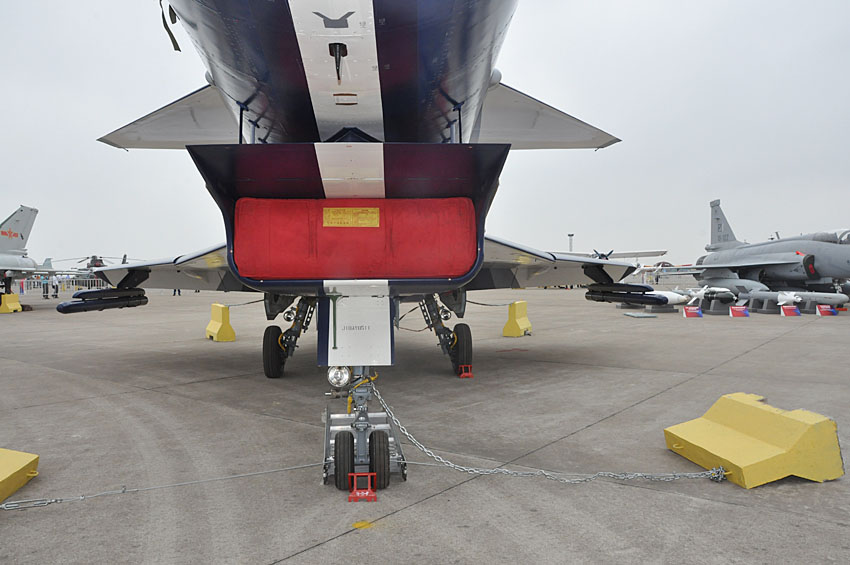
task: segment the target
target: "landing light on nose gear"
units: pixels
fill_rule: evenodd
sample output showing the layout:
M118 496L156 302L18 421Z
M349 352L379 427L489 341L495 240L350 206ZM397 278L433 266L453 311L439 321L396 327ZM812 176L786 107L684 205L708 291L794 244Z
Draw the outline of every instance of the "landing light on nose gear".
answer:
M335 388L341 388L346 386L350 382L351 370L347 367L339 367L335 366L328 369L328 381L331 386Z

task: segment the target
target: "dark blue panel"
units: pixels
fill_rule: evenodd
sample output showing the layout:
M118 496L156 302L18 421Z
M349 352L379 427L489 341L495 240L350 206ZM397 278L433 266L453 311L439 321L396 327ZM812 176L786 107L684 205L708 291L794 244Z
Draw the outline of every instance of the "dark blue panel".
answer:
M179 16L187 32L199 47L201 56L205 59L215 83L233 102L246 104L249 110L245 115L244 135L248 138L249 120L259 123L257 138L272 142L319 141L317 126L288 2L270 2L266 0L171 0L171 4Z
M318 315L318 319L317 330L318 334L317 355L317 365L324 367L328 366L328 350L329 344L328 340L329 330L329 321L330 299L326 298L321 298L317 301Z
M468 139L484 98L495 59L516 5L516 0L374 0L375 23L384 120L385 140L392 142L439 142L447 140L449 122L463 115L464 125L463 139ZM198 45L216 84L232 101L247 104L245 135L249 133L248 119L258 123L257 139L271 143L320 141L307 82L288 3L263 0L173 0L173 4L187 31ZM460 113L452 110L459 105Z
M449 138L449 123L463 116L463 140L468 139L484 98L495 60L516 5L516 0L374 0L375 22L383 105L385 140L391 141L442 142Z

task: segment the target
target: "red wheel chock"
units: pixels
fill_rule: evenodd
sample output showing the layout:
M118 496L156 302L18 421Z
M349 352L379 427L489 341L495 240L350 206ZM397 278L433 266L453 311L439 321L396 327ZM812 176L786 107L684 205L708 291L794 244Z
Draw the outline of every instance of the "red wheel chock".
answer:
M376 481L376 473L349 473L348 477L349 483L349 493L348 501L377 501L375 489Z
M471 365L459 365L458 370L458 378L473 378L472 368Z

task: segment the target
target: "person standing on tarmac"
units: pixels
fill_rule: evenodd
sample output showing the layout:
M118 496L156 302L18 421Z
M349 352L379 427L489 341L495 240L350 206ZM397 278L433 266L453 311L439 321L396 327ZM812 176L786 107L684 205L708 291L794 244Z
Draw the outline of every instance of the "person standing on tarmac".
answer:
M58 298L59 284L59 280L56 274L53 274L51 278L51 283L53 291L52 296L54 298Z
M48 299L49 297L49 282L46 276L42 276L42 283L43 299Z

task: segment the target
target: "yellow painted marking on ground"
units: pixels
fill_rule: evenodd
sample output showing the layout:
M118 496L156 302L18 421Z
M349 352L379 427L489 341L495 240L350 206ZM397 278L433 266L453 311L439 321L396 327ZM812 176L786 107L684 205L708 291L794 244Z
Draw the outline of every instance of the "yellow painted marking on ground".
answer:
M374 526L373 525L372 523L368 521L359 521L352 524L352 526L356 529L368 529Z
M323 209L323 227L380 227L380 212L379 208L355 207L327 207Z

